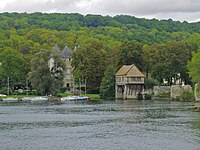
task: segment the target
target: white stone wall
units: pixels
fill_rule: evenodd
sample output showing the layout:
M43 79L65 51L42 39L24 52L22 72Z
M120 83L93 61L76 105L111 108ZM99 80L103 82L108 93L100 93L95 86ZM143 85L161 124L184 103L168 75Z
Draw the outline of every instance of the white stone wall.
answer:
M200 88L198 84L195 84L195 93L194 91L195 99L196 101L200 101L200 89L198 88Z
M153 91L154 95L157 96L161 94L162 93L170 93L171 88L169 87L171 86L154 86Z
M192 91L192 87L189 85L183 85L185 86L177 85L172 85L171 88L170 97L172 98L176 98L180 96L181 96L181 94L185 91L193 92Z

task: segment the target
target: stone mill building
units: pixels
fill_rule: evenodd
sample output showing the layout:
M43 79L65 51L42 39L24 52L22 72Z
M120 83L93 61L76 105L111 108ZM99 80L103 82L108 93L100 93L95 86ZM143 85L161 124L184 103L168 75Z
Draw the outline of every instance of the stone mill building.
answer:
M115 75L116 77L116 83L115 88L116 94L116 99L137 99L139 94L142 95L144 91L144 83L145 75L133 64L131 65L124 65L119 69Z

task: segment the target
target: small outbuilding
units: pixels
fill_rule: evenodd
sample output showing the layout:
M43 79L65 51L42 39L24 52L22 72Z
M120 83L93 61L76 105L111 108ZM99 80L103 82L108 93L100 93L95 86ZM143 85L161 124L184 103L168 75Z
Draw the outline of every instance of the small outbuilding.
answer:
M116 77L116 84L115 88L116 94L116 99L138 99L138 97L141 97L144 92L144 83L145 75L133 64L131 65L124 65L119 69L115 75Z

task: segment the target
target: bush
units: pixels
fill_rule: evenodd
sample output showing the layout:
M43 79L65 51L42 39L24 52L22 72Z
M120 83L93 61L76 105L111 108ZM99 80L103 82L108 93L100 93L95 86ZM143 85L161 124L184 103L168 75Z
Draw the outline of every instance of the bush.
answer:
M144 97L145 100L151 100L152 96L152 94L145 94Z
M65 93L59 93L55 96L60 97L65 97L70 95L66 93Z
M65 92L70 90L70 88L64 87L60 89L60 93L65 93Z
M0 89L0 94L8 95L7 94L8 90L7 87L4 87ZM12 95L12 91L13 90L9 89L9 95Z
M146 89L153 89L153 87L159 85L159 83L156 79L148 78L150 79L145 79L145 85Z
M25 90L16 90L11 94L16 95L28 95L26 94L31 95L36 95L37 94L36 90L27 90L29 91Z
M166 92L168 93L160 93L158 96L161 98L169 98L170 96L170 92Z
M100 88L100 96L102 99L111 100L115 100L115 74L116 70L113 66L109 66L104 73L104 76L101 83Z
M182 101L194 101L195 99L193 92L188 91L184 91L181 95L181 96L177 98L177 100Z
M139 100L143 100L143 96L140 92L137 96L138 101Z
M7 89L8 88L4 87L0 89L0 94L8 95L7 94Z

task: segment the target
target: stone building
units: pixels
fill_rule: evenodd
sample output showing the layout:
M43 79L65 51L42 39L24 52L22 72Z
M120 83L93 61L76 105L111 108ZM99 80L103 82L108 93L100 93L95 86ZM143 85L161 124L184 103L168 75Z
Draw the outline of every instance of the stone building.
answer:
M116 93L116 99L137 99L139 95L142 95L144 91L144 81L145 75L133 64L131 65L124 65L119 69L115 75L116 75L116 85L115 89Z
M73 87L73 79L72 68L71 64L72 58L72 52L66 45L61 53L61 56L64 60L66 64L66 69L64 73L64 87L66 87L70 89Z
M74 81L73 83L73 78L72 69L73 69L71 65L72 57L72 51L66 46L65 45L64 49L60 52L58 45L57 47L57 43L53 49L57 54L58 52L63 60L64 58L64 60L66 64L66 68L64 74L64 83L63 87L67 87L70 91L72 91L73 85ZM50 58L49 62L48 62L50 70L51 70L51 69L54 65L54 59L52 58Z

